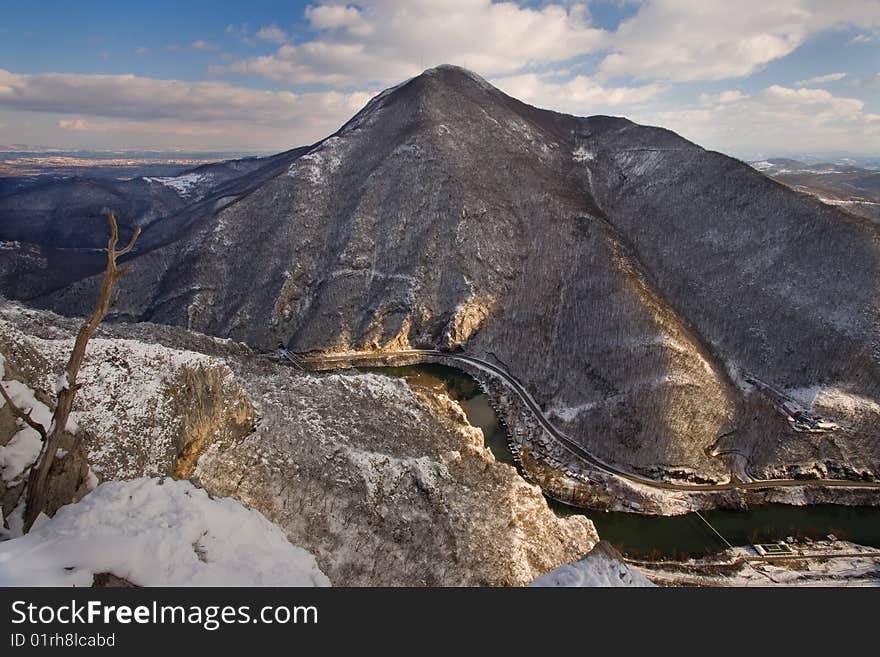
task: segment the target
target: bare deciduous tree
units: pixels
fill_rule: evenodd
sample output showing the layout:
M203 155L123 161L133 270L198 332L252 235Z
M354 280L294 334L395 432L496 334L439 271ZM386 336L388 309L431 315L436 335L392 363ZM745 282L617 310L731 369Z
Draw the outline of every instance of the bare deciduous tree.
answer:
M65 371L66 376L59 387L56 404L50 426L47 430L14 404L7 392L0 386L3 397L16 417L21 419L41 435L43 442L40 454L31 469L28 481L23 531L28 532L36 519L46 506L48 491L48 476L66 427L78 386L77 377L84 358L87 344L99 325L106 316L110 307L112 290L118 279L129 271L129 267L117 268L117 258L130 252L140 234L140 228L136 229L130 241L124 248L117 250L118 228L115 216L112 212L107 215L111 227L107 250L107 262L99 300L92 314L83 324L78 332L72 352Z

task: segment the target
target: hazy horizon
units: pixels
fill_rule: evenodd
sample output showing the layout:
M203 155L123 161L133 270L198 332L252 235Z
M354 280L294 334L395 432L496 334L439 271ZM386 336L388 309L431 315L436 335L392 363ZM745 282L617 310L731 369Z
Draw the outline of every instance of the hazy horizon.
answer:
M366 0L356 5L334 2L172 3L167 0L122 4L101 0L73 4L50 0L6 9L0 35L0 143L31 144L59 150L171 150L223 152L277 152L316 141L332 133L379 91L443 62L465 66L513 96L534 105L581 116L608 114L670 129L703 146L745 159L787 152L847 151L866 155L880 152L880 2L865 0L826 3L809 0L753 0L738 4L681 0L559 2L467 0L444 3L422 1Z

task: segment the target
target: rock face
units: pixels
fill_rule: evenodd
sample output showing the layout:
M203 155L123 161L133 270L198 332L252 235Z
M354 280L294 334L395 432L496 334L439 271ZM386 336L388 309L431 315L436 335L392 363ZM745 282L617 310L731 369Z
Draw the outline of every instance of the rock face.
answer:
M117 317L180 325L268 349L280 340L297 350L397 349L408 345L459 348L502 363L525 385L565 431L606 462L651 476L712 481L751 476L798 475L789 468L875 478L880 472L880 237L876 226L793 192L735 159L709 152L668 131L609 117L580 118L539 110L510 98L466 70L440 66L381 94L335 134L311 148L284 154L258 179L246 173L231 192L205 190L199 201L146 227L132 262L138 274L123 281ZM73 266L40 246L21 245L0 252L7 294L65 313L82 313L99 280L81 268L79 281L58 283ZM748 376L764 380L846 428L819 435L793 432L774 404L744 381Z
M567 554L578 554L598 539L591 525L564 521L553 516L538 488L523 481L511 466L498 463L484 445L481 432L467 425L460 407L443 395L414 394L404 382L377 375L302 377L287 381L281 389L275 372L253 382L263 400L263 422L256 433L234 446L214 445L202 456L195 475L209 490L235 497L267 514L314 552L332 581L356 585L523 585Z
M524 585L551 569L584 555L598 539L591 522L581 517L556 518L537 487L526 483L512 467L495 461L479 430L468 424L461 408L444 394L413 390L402 380L371 374L327 375L302 374L251 353L248 347L174 328L145 324L104 326L89 344L74 408L91 467L101 480L190 473L212 495L235 498L280 525L291 541L314 554L320 568L334 585ZM77 322L8 304L0 306L0 349L10 370L50 401L52 383L70 348Z

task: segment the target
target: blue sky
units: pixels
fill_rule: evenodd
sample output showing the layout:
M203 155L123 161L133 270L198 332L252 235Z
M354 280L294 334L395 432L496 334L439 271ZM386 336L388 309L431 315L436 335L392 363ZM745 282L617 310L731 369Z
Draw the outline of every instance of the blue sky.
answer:
M0 144L20 143L66 148L171 148L217 150L278 150L314 141L337 128L376 91L444 61L467 66L511 94L533 104L581 115L614 114L673 129L703 145L743 157L809 151L880 152L880 0L744 0L736 3L702 0L493 3L489 0L363 0L355 5L335 2L167 2L50 1L0 4Z

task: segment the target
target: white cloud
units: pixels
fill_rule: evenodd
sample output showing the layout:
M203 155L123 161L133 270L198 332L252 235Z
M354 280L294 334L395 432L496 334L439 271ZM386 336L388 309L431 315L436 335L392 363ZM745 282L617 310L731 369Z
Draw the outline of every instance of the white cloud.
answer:
M249 24L245 23L240 25L232 24L228 24L224 30L224 34L237 39L246 45L251 46L255 46L257 42L255 38L251 35Z
M875 0L742 0L734 4L723 0L648 0L613 32L593 27L586 5L580 2L548 3L536 9L515 3L486 0L451 0L441 3L434 0L364 0L360 4L320 3L306 7L304 16L315 38L295 45L285 44L272 54L237 61L214 70L256 75L285 84L318 83L340 86L354 86L366 80L389 83L411 76L427 67L444 62L464 65L487 77L526 72L533 66L558 66L577 56L607 52L599 67L600 74L658 81L712 80L746 76L797 49L813 33L856 25L865 31L880 26L880 11Z
M128 130L130 139L137 140L146 135L212 135L226 145L257 148L278 146L279 149L310 143L331 133L366 103L371 94L367 92L344 93L335 91L297 94L285 91L267 91L237 87L221 82L195 82L146 78L132 75L18 74L0 69L0 109L15 113L19 120L24 113L42 113L55 117L53 127L64 132L112 133L119 137ZM17 140L14 135L6 135L0 141Z
M547 108L582 116L617 111L624 107L630 108L655 97L663 90L660 85L652 84L630 87L609 87L594 78L586 76L576 76L566 81L558 81L548 77L534 74L526 74L495 79L491 81L505 92L521 100Z
M861 99L836 96L824 89L810 88L794 88L772 85L755 94L747 95L735 90L712 95L703 94L697 106L678 108L674 110L636 112L632 118L641 122L667 127L704 146L733 153L841 149L863 152L880 150L880 115L866 111L865 104Z
M840 80L846 77L847 73L835 73L814 77L799 81L795 83L798 86L802 86L819 85Z
M880 32L878 0L743 0L737 4L718 0L646 0L613 32L594 26L585 3L574 0L535 3L483 0L362 0L356 3L315 1L303 11L309 38L295 41L278 25L265 25L255 32L246 24L228 24L224 44L232 39L273 50L270 54L229 61L230 54L218 54L209 72L257 75L285 86L314 83L340 89L370 89L395 83L444 61L474 69L514 96L533 104L581 115L612 113L667 126L712 147L736 151L744 144L777 143L794 149L810 143L830 148L877 149L877 120L860 99L838 97L818 87L847 77L844 73L831 73L799 81L790 88L776 85L746 95L733 84L726 91L701 94L696 105L673 105L678 82L746 77L774 60L792 53L814 33L857 26L859 33L850 43L870 43ZM282 135L284 146L306 143L332 132L367 100L368 93L296 93L247 89L219 82L188 82L116 75L16 74L0 70L0 111L20 118L31 111L52 119L40 125L68 135L80 134L163 135L197 139L261 140L272 145L271 129ZM865 95L880 76L862 77L851 71L850 92ZM168 49L217 50L216 44L202 40ZM599 62L592 74L583 73L587 61ZM9 127L0 140L18 139Z
M699 95L700 105L716 105L736 102L749 98L750 96L742 93L740 90L728 90L715 94L703 93Z
M352 6L328 5L321 5L317 6L308 6L304 12L311 28L318 31L327 30L345 29L352 34L363 36L370 34L373 30L372 26L367 22L362 11L356 7Z
M90 125L85 119L62 119L58 121L58 127L65 130L86 131L90 129Z
M203 40L197 40L192 43L190 47L194 50L199 51L211 51L219 49L216 45Z
M812 33L854 25L864 28L880 25L880 13L876 0L776 0L741 0L735 3L718 0L651 0L645 4L635 16L621 24L613 38L613 52L600 64L600 71L610 75L626 75L653 80L710 80L747 76L770 62L793 52Z
M874 41L874 37L871 35L862 33L853 37L847 44L848 45L866 44Z
M513 73L530 65L559 62L584 52L593 52L605 45L607 33L591 26L585 5L575 3L568 7L550 4L538 9L526 8L512 2L493 3L489 0L452 0L445 2L418 0L402 3L391 0L364 0L359 6L322 3L306 9L306 18L317 35L314 39L295 45L284 44L273 54L234 62L227 69L215 68L215 73L225 70L255 75L290 84L319 83L341 86L359 85L366 81L392 83L416 74L425 68L442 63L460 64L486 75Z
M275 25L261 27L256 33L255 36L259 39L273 43L280 44L284 43L287 39L287 35L282 29Z

